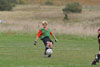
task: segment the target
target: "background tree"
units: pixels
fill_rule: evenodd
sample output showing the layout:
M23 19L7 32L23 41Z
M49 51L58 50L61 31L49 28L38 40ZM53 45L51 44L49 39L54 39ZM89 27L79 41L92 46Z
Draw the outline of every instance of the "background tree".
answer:
M6 11L13 10L11 9L15 6L16 0L0 0L0 11Z
M69 3L65 6L66 7L62 9L62 10L64 14L65 15L64 20L67 20L68 19L68 15L66 14L71 13L81 13L82 11L82 5L81 5L77 2L71 2L73 3Z

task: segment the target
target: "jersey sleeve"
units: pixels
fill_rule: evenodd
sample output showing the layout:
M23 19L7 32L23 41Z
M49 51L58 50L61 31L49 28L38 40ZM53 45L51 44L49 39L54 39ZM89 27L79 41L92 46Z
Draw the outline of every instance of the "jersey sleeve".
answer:
M52 31L51 33L50 31L50 35L53 35Z
M41 38L39 37L42 35L42 31L40 29L37 35L37 37Z

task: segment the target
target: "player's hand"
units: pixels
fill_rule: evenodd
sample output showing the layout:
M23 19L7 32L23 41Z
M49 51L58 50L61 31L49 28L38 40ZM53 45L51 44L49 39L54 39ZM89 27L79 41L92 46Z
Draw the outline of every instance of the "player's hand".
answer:
M37 41L33 41L35 42L32 44L36 45L37 43Z
M56 42L59 40L55 39L55 43Z

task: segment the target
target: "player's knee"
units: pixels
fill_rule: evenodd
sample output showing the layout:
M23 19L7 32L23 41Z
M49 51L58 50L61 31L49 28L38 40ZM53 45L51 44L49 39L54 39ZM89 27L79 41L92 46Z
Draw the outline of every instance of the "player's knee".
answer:
M47 42L47 45L51 48L53 48L53 46L52 42Z
M53 45L51 41L50 44L50 48L53 48Z
M50 44L53 44L51 41Z

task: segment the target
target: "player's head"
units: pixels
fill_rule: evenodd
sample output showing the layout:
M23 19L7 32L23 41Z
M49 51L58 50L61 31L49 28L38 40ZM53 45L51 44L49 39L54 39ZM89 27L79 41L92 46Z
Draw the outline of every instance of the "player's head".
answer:
M48 24L48 22L47 21L43 21L42 24L43 28L46 28Z

